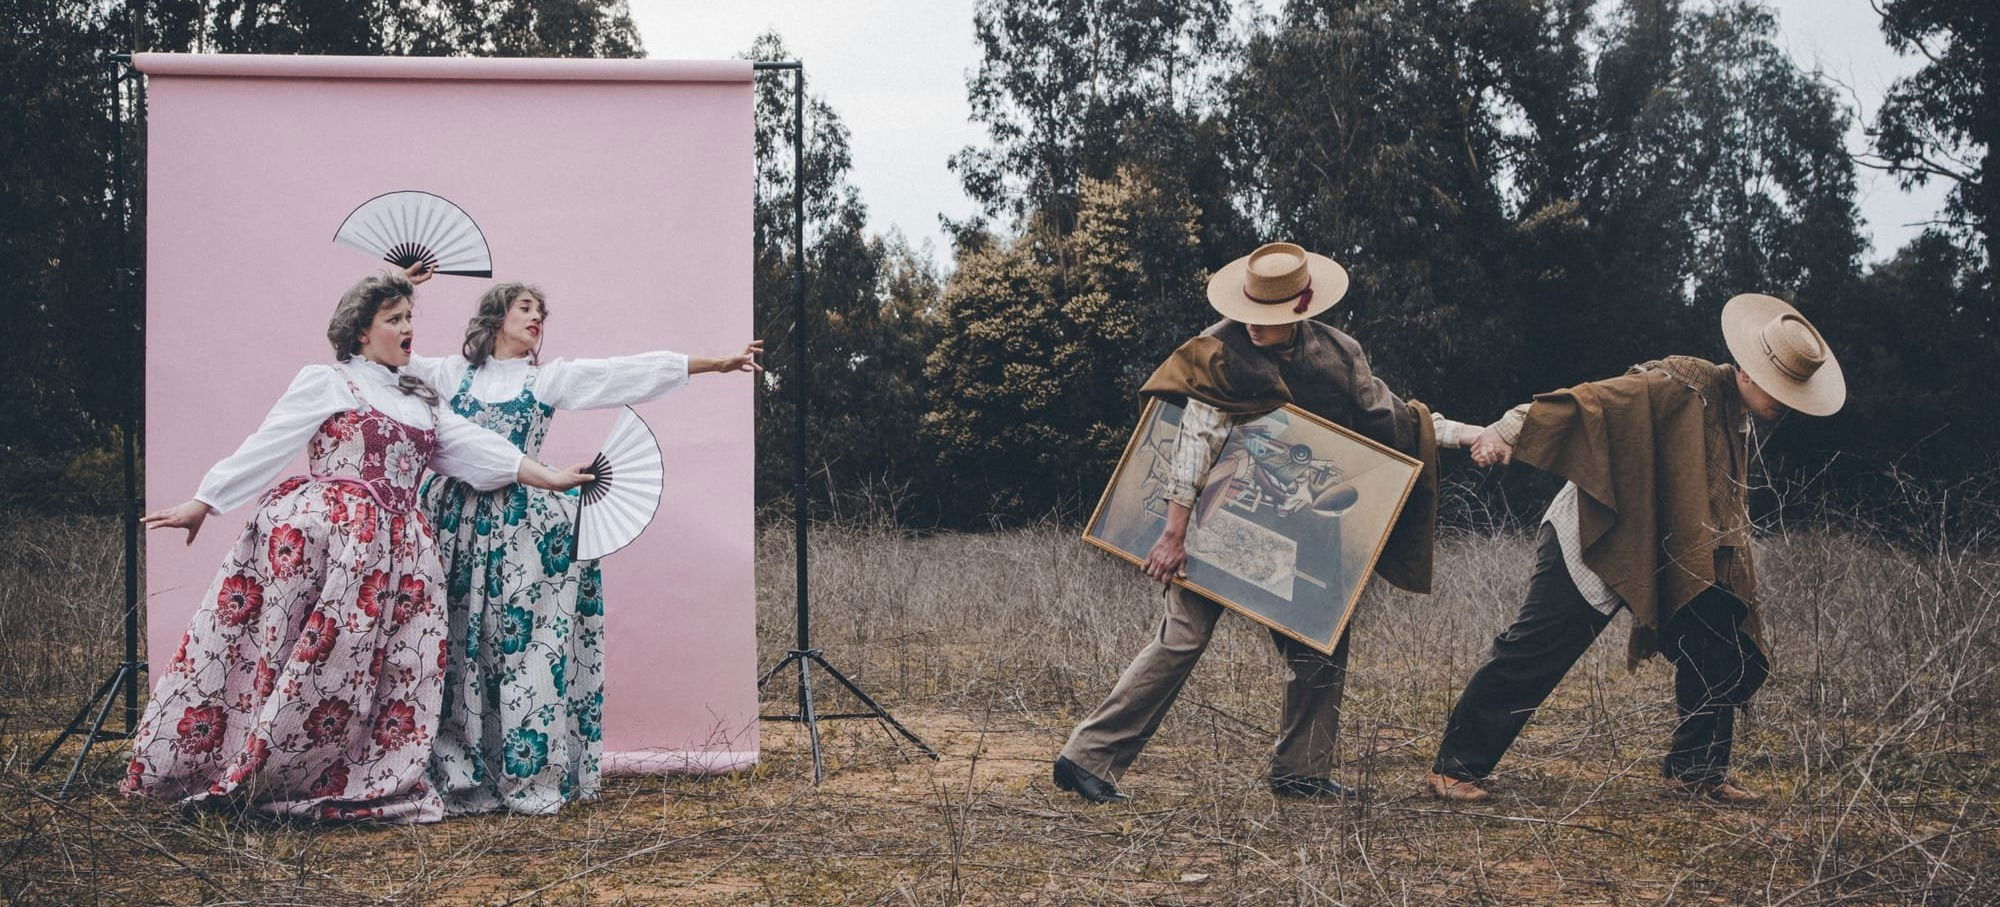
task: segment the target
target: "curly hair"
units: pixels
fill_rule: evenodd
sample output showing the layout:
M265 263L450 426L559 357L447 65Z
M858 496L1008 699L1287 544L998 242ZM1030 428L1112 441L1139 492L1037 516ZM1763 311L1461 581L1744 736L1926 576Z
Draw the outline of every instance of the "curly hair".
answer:
M536 286L518 282L507 282L494 285L482 295L475 314L468 322L462 350L463 355L471 366L478 367L491 357L494 351L499 333L512 303L519 295L526 293L536 300L545 321L549 310L544 293ZM538 348L529 350L530 362L539 365Z
M347 362L360 352L364 336L383 307L404 299L413 300L415 290L413 284L400 273L378 272L360 280L343 294L328 324L327 337L337 360ZM399 377L398 390L407 395L414 396L434 404L439 400L435 390L416 376L406 374Z

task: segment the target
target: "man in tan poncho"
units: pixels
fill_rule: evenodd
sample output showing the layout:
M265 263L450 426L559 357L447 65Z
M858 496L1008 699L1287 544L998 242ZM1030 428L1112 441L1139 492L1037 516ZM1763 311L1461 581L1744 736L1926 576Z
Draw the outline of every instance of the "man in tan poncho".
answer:
M1663 767L1669 790L1738 805L1761 799L1728 779L1735 709L1749 700L1767 676L1769 661L1759 618L1746 492L1753 416L1770 423L1790 410L1823 417L1838 410L1846 398L1842 370L1818 332L1787 303L1772 297L1747 293L1730 300L1723 312L1723 332L1735 366L1678 356L1638 365L1624 375L1538 396L1485 429L1472 452L1480 464L1518 460L1568 480L1544 517L1537 562L1521 612L1468 683L1449 719L1426 789L1438 798L1469 803L1490 796L1476 784L1490 773L1527 721L1621 606L1633 614L1630 662L1663 652L1676 667L1675 694L1679 717Z
M1373 374L1362 348L1352 337L1311 317L1332 306L1347 289L1347 276L1337 263L1288 243L1272 243L1218 271L1208 285L1209 302L1225 319L1182 346L1154 373L1140 393L1185 405L1167 484L1168 524L1148 555L1147 575L1166 583L1182 569L1189 519L1203 480L1215 463L1233 421L1262 414L1289 403L1426 461L1426 467L1376 568L1379 575L1408 590L1428 592L1439 440L1454 448L1477 434L1470 427L1435 419L1418 403L1403 401ZM1105 701L1075 729L1054 765L1054 783L1094 803L1126 799L1115 783L1150 739L1208 644L1224 606L1178 584L1170 589L1159 632L1124 672ZM1273 640L1290 670L1271 767L1271 790L1282 797L1346 797L1356 793L1331 778L1348 651L1346 635L1329 656L1273 630Z

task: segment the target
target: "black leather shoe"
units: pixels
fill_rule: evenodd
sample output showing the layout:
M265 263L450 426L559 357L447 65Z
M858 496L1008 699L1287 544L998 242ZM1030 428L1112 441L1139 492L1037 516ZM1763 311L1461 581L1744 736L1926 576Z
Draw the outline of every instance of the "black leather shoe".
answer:
M1359 799L1362 795L1361 791L1325 777L1285 777L1271 779L1271 790L1275 796L1299 798L1320 798Z
M1129 796L1119 791L1114 784L1093 775L1065 757L1058 756L1053 765L1053 781L1058 788L1075 793L1084 800L1094 803L1118 802L1129 800Z

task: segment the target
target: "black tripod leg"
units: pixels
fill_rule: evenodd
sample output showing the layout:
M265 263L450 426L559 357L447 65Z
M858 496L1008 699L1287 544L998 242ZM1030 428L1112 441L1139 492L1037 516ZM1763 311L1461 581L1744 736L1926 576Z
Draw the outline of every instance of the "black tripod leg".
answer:
M39 771L70 736L77 733L81 725L94 706L112 690L124 673L122 665L120 670L107 679L90 698L86 700L73 717L66 725L64 730L44 751L31 766L31 771Z
M757 686L761 689L770 680L786 666L800 657L798 651L792 651L762 675L757 682Z
M833 677L854 695L877 716L888 724L922 752L934 760L939 760L940 756L915 735L901 724L855 684L822 657L816 655L812 658Z
M79 773L92 747L99 739L99 735L118 697L111 692L117 683L132 669L130 663L121 664L110 683L105 684L103 699L95 718L88 732L83 737L82 745L67 776L58 791L58 798L67 797L67 792Z
M139 677L142 671L146 670L147 664L127 659L129 668L125 673L124 692L124 735L128 738L135 737L140 718L140 711L138 705ZM128 646L128 654L132 650Z
M800 710L800 718L805 724L809 732L814 779L816 785L823 781L824 775L821 740L818 728L810 682L810 671L811 661L807 655L795 652L799 666L800 688L799 692Z

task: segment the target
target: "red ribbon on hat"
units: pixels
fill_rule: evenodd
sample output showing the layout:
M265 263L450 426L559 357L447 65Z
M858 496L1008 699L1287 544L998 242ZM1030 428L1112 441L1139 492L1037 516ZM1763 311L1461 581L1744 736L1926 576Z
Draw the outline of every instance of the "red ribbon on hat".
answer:
M1292 310L1295 314L1304 314L1310 306L1314 294L1309 280L1305 288L1297 293L1284 297L1265 299L1253 295L1245 287L1244 295L1247 299L1260 304L1269 305L1282 304L1295 298L1299 300Z

